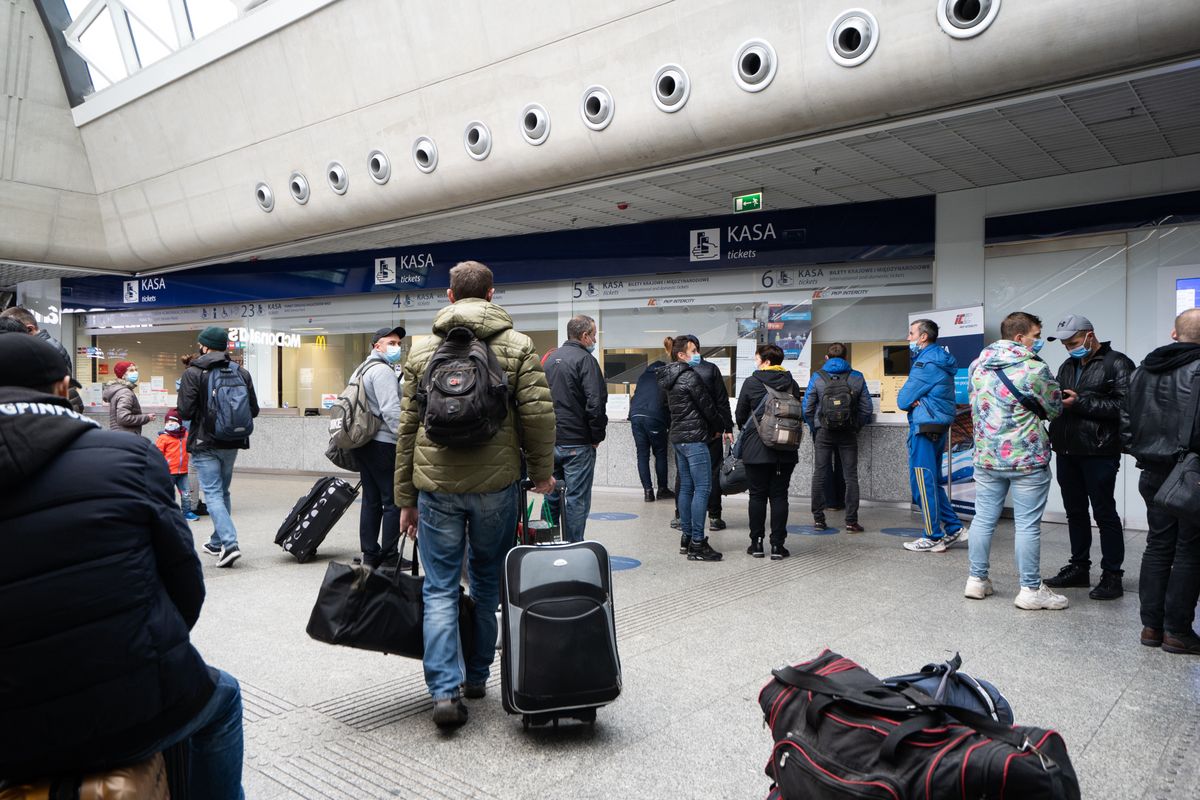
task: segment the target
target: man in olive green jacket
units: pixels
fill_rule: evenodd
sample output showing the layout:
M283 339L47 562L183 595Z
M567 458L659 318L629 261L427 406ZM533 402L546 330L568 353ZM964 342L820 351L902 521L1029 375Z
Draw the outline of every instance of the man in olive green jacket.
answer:
M550 391L531 338L514 330L511 316L492 301L493 283L491 270L478 262L459 263L450 272L449 306L441 310L434 321L433 335L414 347L404 367L404 395L398 435L395 481L396 505L401 508L401 531L411 536L416 530L420 558L424 572L424 667L427 686L435 702L434 721L440 728L465 724L468 712L460 697L460 687L468 698L483 698L495 652L500 572L504 557L514 541L518 513L522 449L535 491L545 493L553 488L555 417ZM493 439L477 447L451 448L429 441L422 426L422 407L415 399L428 364L444 337L455 327L466 327L489 346L508 378L511 408ZM457 611L463 556L467 553L470 591L477 604L472 653L461 667Z

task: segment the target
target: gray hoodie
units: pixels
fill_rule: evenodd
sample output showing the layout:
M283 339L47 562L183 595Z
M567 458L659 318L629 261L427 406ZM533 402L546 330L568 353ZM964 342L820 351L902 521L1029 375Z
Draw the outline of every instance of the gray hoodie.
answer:
M365 391L369 412L381 419L383 424L372 440L392 444L396 444L401 405L399 383L399 377L394 366L388 363L379 351L373 351L360 367L362 371L362 385Z

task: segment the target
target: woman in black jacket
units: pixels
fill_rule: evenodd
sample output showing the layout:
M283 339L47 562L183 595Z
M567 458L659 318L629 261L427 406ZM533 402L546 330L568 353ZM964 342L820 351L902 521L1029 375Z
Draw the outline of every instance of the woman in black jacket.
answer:
M751 543L746 552L759 559L765 555L763 545L768 499L771 507L771 560L779 560L791 555L784 545L787 534L788 492L791 476L798 461L798 451L768 448L760 439L754 418L761 402L767 394L767 387L790 394L798 400L802 397L800 388L788 371L781 366L784 356L782 349L773 343L757 347L755 358L758 369L744 382L738 397L736 421L741 431L740 452L749 483L749 522Z

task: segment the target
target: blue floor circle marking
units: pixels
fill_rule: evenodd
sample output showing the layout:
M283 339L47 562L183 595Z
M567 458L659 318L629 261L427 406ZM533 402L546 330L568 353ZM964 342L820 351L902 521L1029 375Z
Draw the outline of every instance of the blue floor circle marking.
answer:
M639 515L633 513L621 512L593 512L587 517L592 520L605 521L624 521L637 519Z
M641 566L641 562L633 558L617 556L610 556L610 566L612 571L619 571L635 569Z
M888 528L883 528L880 532L887 535L919 538L924 536L925 532L923 528L900 527L890 527Z
M837 529L833 527L818 531L811 525L805 525L794 524L786 526L788 533L792 534L812 536L817 536L830 535L838 533Z

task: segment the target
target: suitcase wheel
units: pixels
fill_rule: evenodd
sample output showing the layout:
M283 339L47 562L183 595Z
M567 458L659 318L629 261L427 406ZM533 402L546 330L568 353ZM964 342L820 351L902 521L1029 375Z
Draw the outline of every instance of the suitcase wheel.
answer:
M522 714L522 723L524 731L528 731L531 725L531 716L527 714Z

